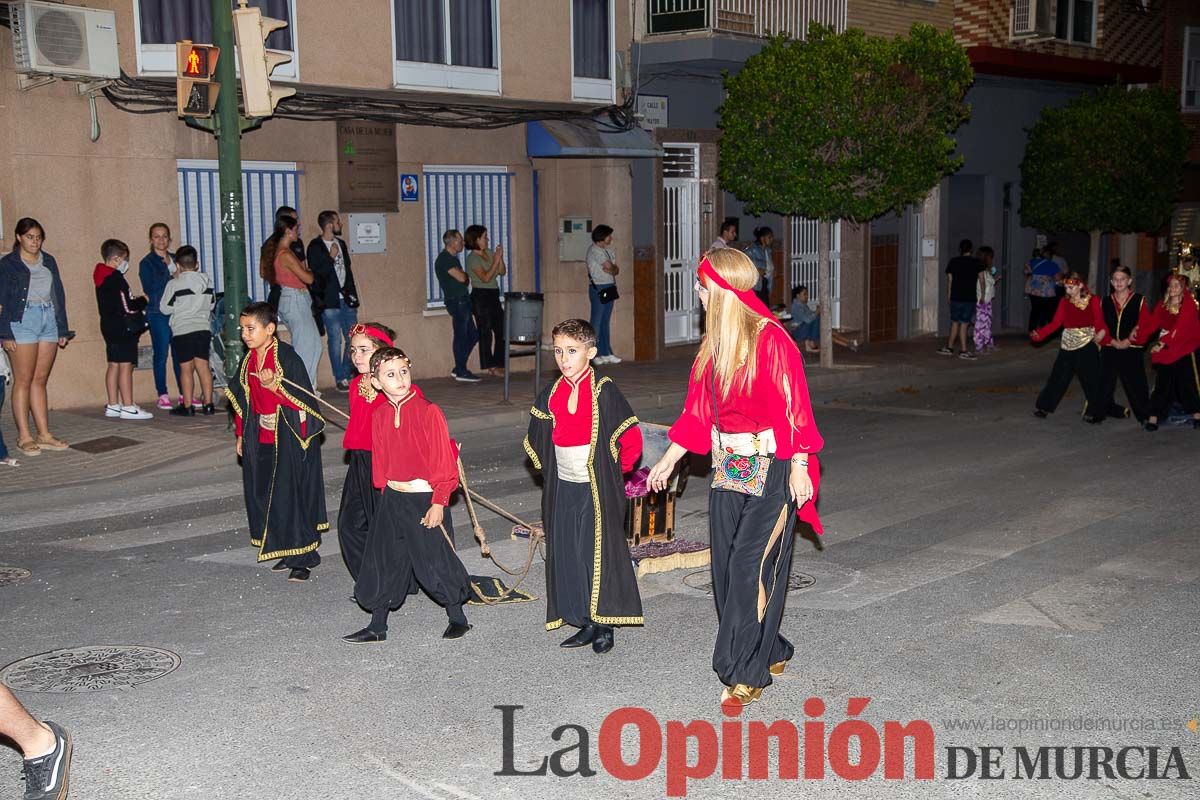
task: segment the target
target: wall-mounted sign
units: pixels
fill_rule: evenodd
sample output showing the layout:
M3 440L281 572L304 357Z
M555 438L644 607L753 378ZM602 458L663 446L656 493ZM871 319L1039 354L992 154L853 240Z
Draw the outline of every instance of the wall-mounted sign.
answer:
M394 212L398 210L400 185L397 163L395 124L360 121L342 121L337 123L339 210L346 212Z
M370 253L385 253L387 248L386 221L383 214L373 214L353 213L347 215L344 230L347 236L351 254Z
M418 176L415 174L402 174L400 177L400 193L402 202L417 202L419 198L418 181Z
M668 96L663 96L639 94L637 100L638 125L644 129L649 130L668 127L669 116L668 111Z

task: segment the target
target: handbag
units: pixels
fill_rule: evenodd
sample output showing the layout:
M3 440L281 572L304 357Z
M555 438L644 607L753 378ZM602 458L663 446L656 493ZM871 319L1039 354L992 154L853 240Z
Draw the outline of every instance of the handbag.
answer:
M713 431L712 458L714 473L711 488L732 491L756 497L762 497L765 488L767 476L773 457L765 454L744 455L733 452L733 448L723 447L719 423L715 378L715 358L710 367L711 390L713 406ZM757 451L758 438L754 434L753 440Z
M600 303L606 305L611 303L620 297L616 284L614 283L606 285L602 288L597 286L592 279L589 272L589 284L596 289ZM612 260L610 255L609 260Z

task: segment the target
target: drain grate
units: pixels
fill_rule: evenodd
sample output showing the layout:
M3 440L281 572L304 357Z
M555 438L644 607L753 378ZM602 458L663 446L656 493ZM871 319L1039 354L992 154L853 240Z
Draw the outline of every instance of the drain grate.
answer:
M175 670L180 664L180 657L172 652L155 648L139 646L93 646L52 651L28 657L12 663L0 671L0 681L13 689L34 692L71 693L126 688L155 680Z
M712 595L712 590L711 574L709 570L701 570L684 575L683 582L688 587ZM804 590L816 584L816 579L812 575L794 570L789 576L787 592L791 593Z
M72 449L91 454L97 454L109 452L141 444L140 441L120 436L108 436L77 443L70 446Z
M0 565L0 586L15 584L28 579L31 575L31 571L18 567Z

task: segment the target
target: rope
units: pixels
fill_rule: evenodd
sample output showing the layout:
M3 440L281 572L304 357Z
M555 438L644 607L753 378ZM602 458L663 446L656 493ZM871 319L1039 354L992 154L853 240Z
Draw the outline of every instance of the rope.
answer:
M468 485L465 468L460 456L456 460L460 483L463 489L465 501L474 536L480 548L481 557L489 559L502 571L518 579L515 585L509 588L498 598L494 599L478 594L479 599L486 605L496 605L519 588L527 578L533 562L535 553L541 553L544 561L545 555L541 548L545 533L539 533L537 528L474 491ZM519 570L512 570L498 560L491 551L486 532L480 523L474 506L475 502L530 531L529 546L524 566ZM280 376L280 381L305 393L348 421L349 415L303 386ZM457 550L444 525L440 525L441 532L453 552L458 555Z

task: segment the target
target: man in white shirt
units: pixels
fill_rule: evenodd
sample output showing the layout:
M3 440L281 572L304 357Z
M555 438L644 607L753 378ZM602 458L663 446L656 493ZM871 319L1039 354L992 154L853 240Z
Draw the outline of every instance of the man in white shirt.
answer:
M328 338L328 346L332 373L339 391L348 391L352 368L348 354L350 330L357 322L358 297L351 267L351 258L345 241L341 239L342 227L339 212L328 210L321 212L317 221L322 233L310 242L307 249L307 262L315 277L313 293L321 300L323 318Z
M732 218L727 218L722 224L719 234L712 244L709 249L712 250L729 247L731 243L737 239L737 221Z

